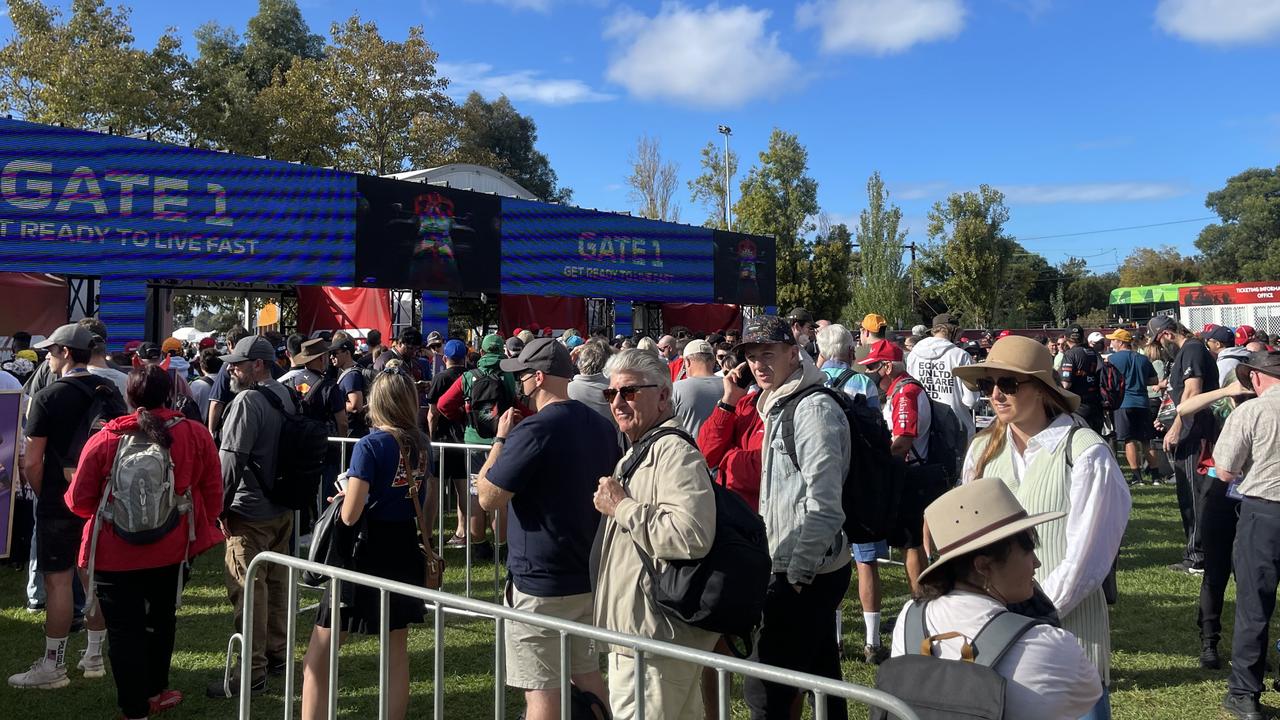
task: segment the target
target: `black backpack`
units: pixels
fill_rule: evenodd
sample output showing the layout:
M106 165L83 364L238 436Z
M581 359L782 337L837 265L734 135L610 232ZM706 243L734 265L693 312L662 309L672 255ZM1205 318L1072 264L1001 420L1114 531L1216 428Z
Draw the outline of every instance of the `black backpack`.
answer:
M746 645L741 657L751 654L754 631L760 624L772 568L764 522L739 495L714 481L707 475L714 492L716 508L715 534L711 547L705 556L697 559L665 561L660 570L637 545L637 551L651 581L655 602L667 613L692 626L741 640ZM649 432L640 440L621 469L620 480L625 487L654 443L662 437L674 434L698 450L694 440L680 428L660 427ZM733 642L728 642L732 652L739 653Z
M1101 397L1103 409L1111 411L1118 410L1123 402L1125 393L1125 379L1123 374L1115 365L1104 359L1101 362L1098 379L1098 386Z
M274 477L266 477L259 471L257 475L263 493L274 503L295 510L313 507L319 489L323 467L329 446L327 425L304 414L300 409L300 402L295 391L290 390L296 412L286 412L278 395L267 387L255 386L251 389L259 392L275 410L281 413L282 419Z
M917 380L909 376L901 384L913 384L919 387L930 402L930 423L928 448L928 458L921 458L915 454L914 445L910 452L917 459L910 464L936 466L940 469L942 477L949 487L958 484L962 474L963 462L968 441L968 435L951 406L932 398L925 387Z
M58 378L55 382L65 383L75 388L85 395L89 403L69 444L67 456L62 459L64 467L75 467L82 451L89 438L101 430L106 423L119 417L129 414L129 410L116 385L110 381L90 375L95 378L97 385L92 390L84 384L69 377Z
M928 654L926 643L953 636L949 633L930 637L925 621L927 601L911 604L903 620L905 655L890 658L879 666L875 687L901 700L915 711L920 720L1002 720L1005 716L1007 680L993 669L1024 633L1042 621L1012 612L1002 612L991 619L962 650L962 660L941 659ZM870 720L888 720L888 712L878 708L871 708Z
M845 515L844 530L850 541L856 543L879 541L894 536L901 523L901 507L906 475L906 463L890 454L891 437L880 412L870 407L864 396L851 397L841 391L822 386L811 386L782 401L783 409L779 421L784 428L794 428L794 416L799 402L804 398L817 393L825 394L837 402L848 423L850 431L850 460L842 490L842 507ZM781 430L787 456L796 467L800 468L793 430Z
M512 406L512 395L501 372L493 373L479 369L467 372L464 378L464 387L466 391L468 423L482 439L491 439L497 436L498 420L505 411Z

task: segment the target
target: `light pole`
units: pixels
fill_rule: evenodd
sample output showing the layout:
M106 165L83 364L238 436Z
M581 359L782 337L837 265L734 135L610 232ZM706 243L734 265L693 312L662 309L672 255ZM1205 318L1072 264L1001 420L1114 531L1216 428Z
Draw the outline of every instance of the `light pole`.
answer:
M724 135L725 145L725 154L724 158L725 172L725 213L726 229L732 231L731 198L729 140L732 131L729 126L722 124L718 126L718 132Z

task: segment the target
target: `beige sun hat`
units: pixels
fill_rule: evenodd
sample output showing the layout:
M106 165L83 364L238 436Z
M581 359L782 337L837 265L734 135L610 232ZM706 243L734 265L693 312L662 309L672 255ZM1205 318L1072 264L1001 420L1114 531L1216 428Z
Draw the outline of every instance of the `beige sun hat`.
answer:
M1075 412L1081 402L1079 396L1063 388L1057 381L1053 367L1053 359L1047 348L1034 339L1015 335L1009 335L998 340L993 344L985 362L956 367L952 371L954 376L961 380L968 388L976 390L976 381L981 378L1010 373L1030 377L1040 381L1045 388L1058 394L1066 403L1071 412Z
M948 491L928 506L924 513L926 527L939 556L917 579L922 580L935 569L956 558L1017 534L1034 526L1065 517L1066 513L1060 511L1029 515L1003 481L999 478L989 477L976 480Z

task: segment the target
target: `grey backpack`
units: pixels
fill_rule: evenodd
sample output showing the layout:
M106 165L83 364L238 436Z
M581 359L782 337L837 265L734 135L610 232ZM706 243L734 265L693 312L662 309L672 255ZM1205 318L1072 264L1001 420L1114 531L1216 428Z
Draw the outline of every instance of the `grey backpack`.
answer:
M91 584L89 596L93 596L93 581L98 537L104 523L112 525L118 538L132 545L147 545L161 540L179 525L183 516L188 515L188 551L195 538L195 524L190 518L193 508L191 488L180 494L176 492L173 463L169 451L142 433L123 433L120 437L112 467L95 516L91 533L88 569ZM186 418L178 417L168 421L166 428L171 429ZM177 601L181 605L181 580Z

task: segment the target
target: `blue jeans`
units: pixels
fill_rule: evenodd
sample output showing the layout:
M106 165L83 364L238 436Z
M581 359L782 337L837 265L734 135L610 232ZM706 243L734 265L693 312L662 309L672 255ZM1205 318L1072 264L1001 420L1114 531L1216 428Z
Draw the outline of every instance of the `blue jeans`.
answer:
M1109 698L1109 689L1104 685L1102 694L1100 698L1093 708L1079 720L1110 720L1112 716Z

